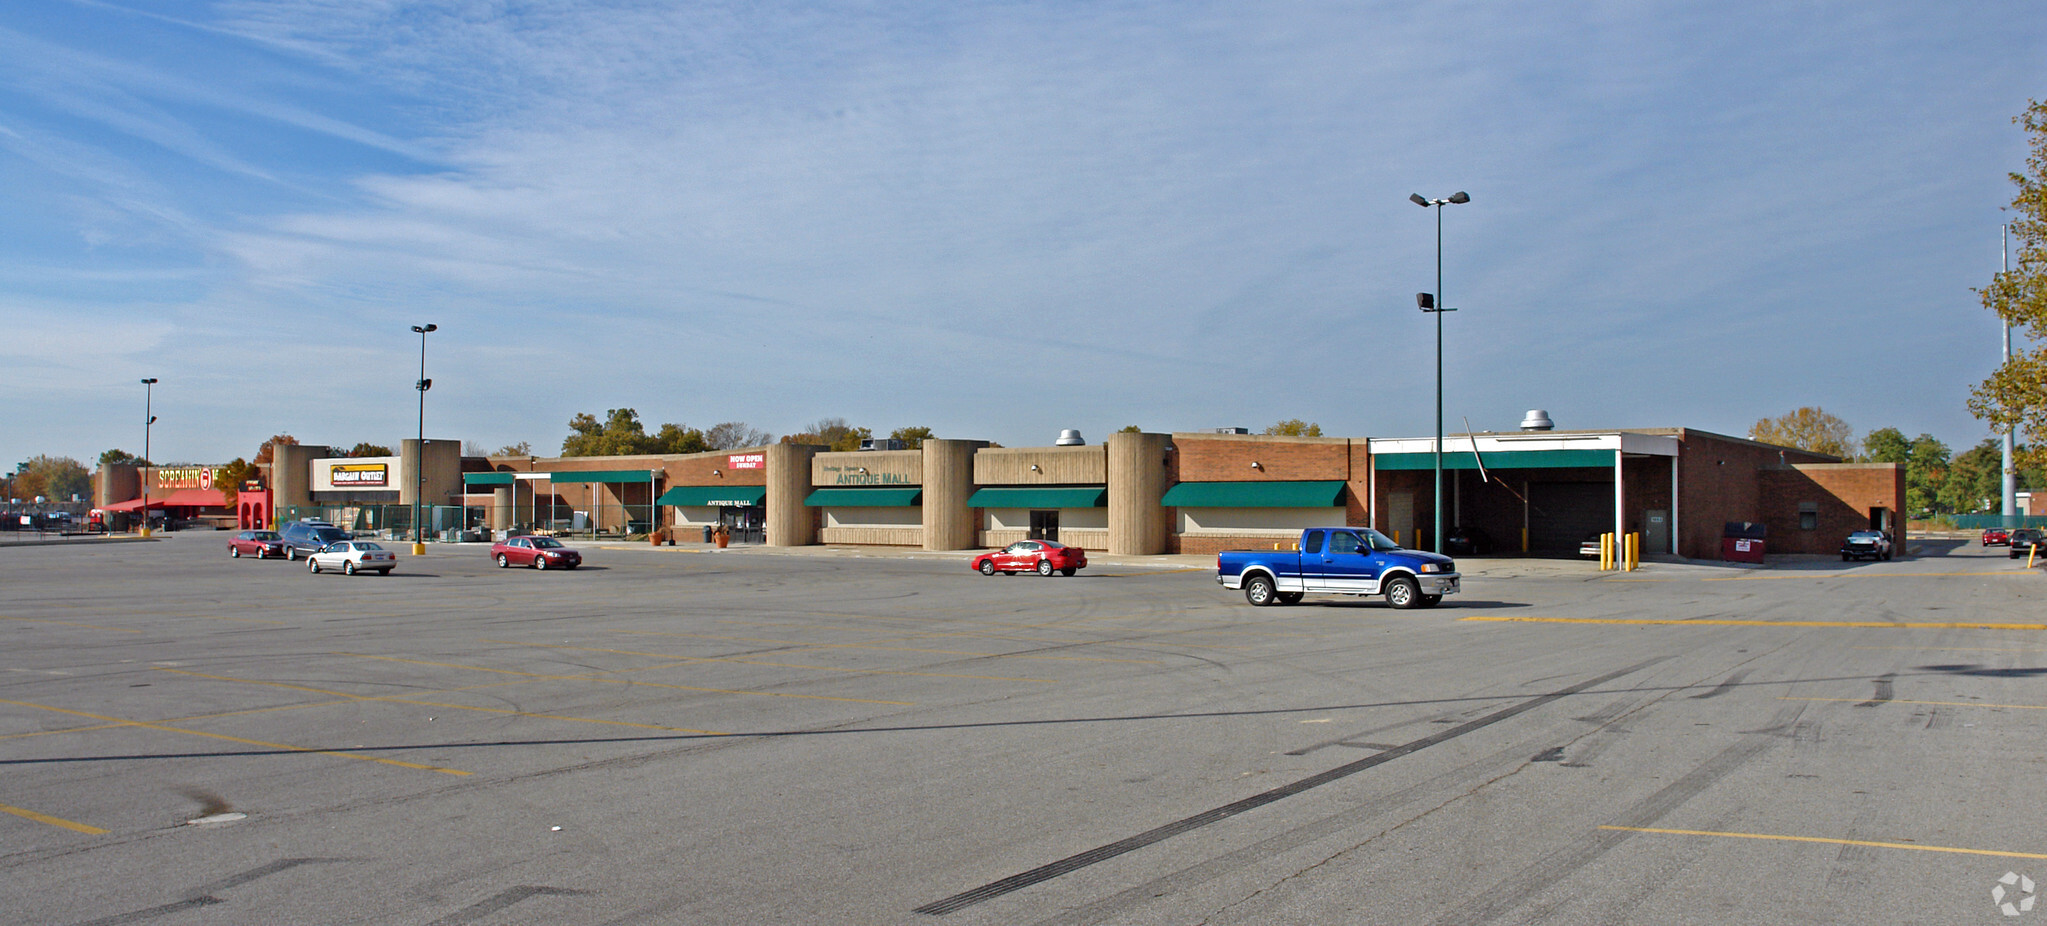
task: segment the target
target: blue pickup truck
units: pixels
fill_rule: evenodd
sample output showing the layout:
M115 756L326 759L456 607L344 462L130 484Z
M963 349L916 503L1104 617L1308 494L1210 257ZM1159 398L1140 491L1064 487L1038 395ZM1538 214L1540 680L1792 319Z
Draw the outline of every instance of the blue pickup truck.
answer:
M1371 528L1335 527L1304 529L1297 550L1219 552L1217 582L1226 588L1243 590L1250 605L1297 604L1307 593L1363 596L1384 595L1391 606L1401 609L1435 607L1444 596L1460 591L1460 578L1452 558L1436 553L1404 549L1388 537Z

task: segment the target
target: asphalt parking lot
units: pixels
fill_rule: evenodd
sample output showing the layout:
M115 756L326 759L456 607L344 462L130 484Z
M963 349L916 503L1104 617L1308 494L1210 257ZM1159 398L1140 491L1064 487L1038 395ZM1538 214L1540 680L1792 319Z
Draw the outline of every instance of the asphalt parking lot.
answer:
M1345 598L1254 610L1199 566L1097 565L1072 578L979 577L965 558L595 549L574 573L495 569L480 548L437 548L387 577L308 574L303 563L228 559L224 534L190 533L151 542L0 549L0 909L21 924L1002 923L2002 923L2037 917L2031 885L2047 886L2047 832L2038 800L2047 766L2047 573L1972 544L1923 542L1918 557L1886 563L1793 562L1758 571L1673 563L1602 575L1585 563L1473 562L1463 594L1422 612Z

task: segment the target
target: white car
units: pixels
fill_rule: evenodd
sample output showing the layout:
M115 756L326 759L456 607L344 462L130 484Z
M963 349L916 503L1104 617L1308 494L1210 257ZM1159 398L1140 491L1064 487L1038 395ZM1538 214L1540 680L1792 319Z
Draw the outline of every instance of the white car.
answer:
M310 573L320 573L325 568L337 568L345 574L353 575L360 571L374 571L387 576L396 564L396 554L373 542L348 540L333 542L307 557Z

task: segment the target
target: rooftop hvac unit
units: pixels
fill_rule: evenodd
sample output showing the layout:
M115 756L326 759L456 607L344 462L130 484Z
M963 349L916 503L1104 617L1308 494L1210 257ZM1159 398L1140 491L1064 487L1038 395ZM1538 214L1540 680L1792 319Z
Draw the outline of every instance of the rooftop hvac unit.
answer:
M1062 429L1055 442L1055 446L1083 446L1085 442L1078 429Z
M891 438L871 438L862 440L858 449L862 451L877 451L900 450L905 449L905 442L899 439Z
M1554 429L1555 425L1545 409L1529 409L1520 424L1521 431L1546 431Z
M1226 434L1247 435L1251 433L1248 428L1238 427L1218 427L1212 429L1212 433L1219 434Z

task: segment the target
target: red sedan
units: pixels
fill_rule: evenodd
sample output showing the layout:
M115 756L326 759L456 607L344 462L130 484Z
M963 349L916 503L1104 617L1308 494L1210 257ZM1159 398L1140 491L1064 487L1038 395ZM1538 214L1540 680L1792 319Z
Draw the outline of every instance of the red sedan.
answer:
M528 566L542 570L553 568L575 569L583 562L579 552L565 546L551 537L535 536L520 536L493 543L491 555L501 569L515 565Z
M1993 527L1983 530L1981 538L1981 544L1986 547L2000 545L2009 547L2011 542L2008 530L2004 528Z
M982 574L991 576L999 572L1005 575L1012 575L1022 571L1034 571L1043 576L1049 576L1056 572L1069 577L1088 564L1083 550L1051 541L1026 540L1014 543L1002 550L980 554L972 562L971 567Z
M230 557L238 558L247 555L263 558L274 556L283 557L285 553L281 536L277 532L266 530L250 530L241 532L229 539Z

